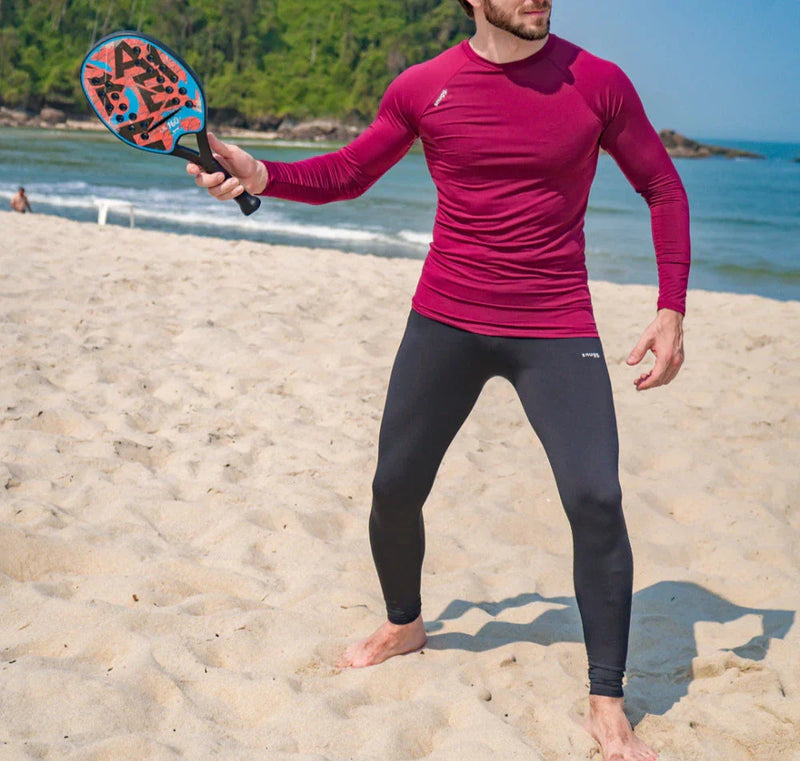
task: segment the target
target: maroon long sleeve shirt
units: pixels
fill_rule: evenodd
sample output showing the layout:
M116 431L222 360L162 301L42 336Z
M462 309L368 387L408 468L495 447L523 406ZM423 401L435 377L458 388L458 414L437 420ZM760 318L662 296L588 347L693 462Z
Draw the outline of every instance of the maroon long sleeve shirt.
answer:
M265 162L270 177L264 195L315 204L348 199L363 193L420 139L439 196L432 241L411 305L422 315L466 330L489 335L540 337L597 336L585 266L584 218L600 149L607 150L649 206L659 279L658 307L684 312L690 257L688 201L681 180L645 113L633 85L618 67L593 55L551 34L543 48L528 58L503 65L479 57L466 40L429 61L407 69L389 86L373 123L362 135L339 151L293 163Z

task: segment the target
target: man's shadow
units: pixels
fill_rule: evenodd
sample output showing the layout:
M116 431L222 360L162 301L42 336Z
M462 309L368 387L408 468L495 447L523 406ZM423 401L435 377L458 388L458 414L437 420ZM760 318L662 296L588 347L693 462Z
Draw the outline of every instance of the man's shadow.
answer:
M782 639L794 624L795 612L787 610L759 609L738 606L694 583L665 580L637 592L633 598L631 632L627 671L626 695L651 714L663 715L687 693L692 677L692 659L698 655L693 626L698 622L728 623L747 615L756 615L762 618L762 633L729 650L740 657L757 661L764 659L772 639ZM477 652L491 650L513 642L529 642L545 646L558 642L583 642L583 635L575 597L543 597L535 592L499 601L475 603L461 600L452 601L436 620L426 623L429 636L426 647L433 649L459 649ZM495 617L506 609L530 605L535 616L529 623L521 624L492 621L486 624L474 635L456 632L434 633L443 629L443 622L459 618L472 608L478 608ZM541 604L560 607L535 615L536 607ZM633 716L634 724L642 716Z

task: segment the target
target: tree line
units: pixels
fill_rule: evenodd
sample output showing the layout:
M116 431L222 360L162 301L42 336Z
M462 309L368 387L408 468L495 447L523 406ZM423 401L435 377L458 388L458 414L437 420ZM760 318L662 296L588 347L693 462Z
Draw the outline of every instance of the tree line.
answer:
M79 84L80 65L86 52L105 34L128 28L152 35L182 55L203 80L209 108L216 119L258 126L282 118L331 117L361 121L371 118L388 83L405 68L433 56L471 33L472 25L456 0L222 0L0 0L0 105L36 111L47 105L75 114L90 114Z

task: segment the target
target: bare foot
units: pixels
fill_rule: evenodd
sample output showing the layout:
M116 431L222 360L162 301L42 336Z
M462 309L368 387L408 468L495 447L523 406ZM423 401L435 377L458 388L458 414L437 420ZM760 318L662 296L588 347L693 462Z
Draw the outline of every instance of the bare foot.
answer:
M659 755L636 737L623 710L623 699L593 695L589 695L589 715L584 724L585 728L600 745L604 761L655 761Z
M359 668L379 664L393 656L408 653L419 649L424 646L427 637L421 615L412 622L404 625L397 625L387 621L383 624L371 635L348 648L336 663L336 668Z

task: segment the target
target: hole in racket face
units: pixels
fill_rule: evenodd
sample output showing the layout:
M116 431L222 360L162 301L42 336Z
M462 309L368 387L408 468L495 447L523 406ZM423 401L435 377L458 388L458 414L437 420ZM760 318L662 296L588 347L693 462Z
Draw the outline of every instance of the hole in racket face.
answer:
M200 85L186 65L156 42L130 34L122 33L100 42L86 57L81 74L82 85L87 98L100 119L123 140L133 146L160 153L170 153L182 135L199 132L204 125L205 117L204 97Z

